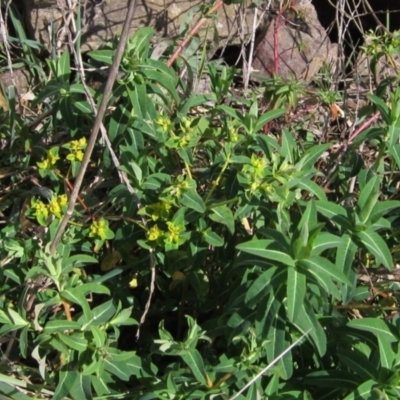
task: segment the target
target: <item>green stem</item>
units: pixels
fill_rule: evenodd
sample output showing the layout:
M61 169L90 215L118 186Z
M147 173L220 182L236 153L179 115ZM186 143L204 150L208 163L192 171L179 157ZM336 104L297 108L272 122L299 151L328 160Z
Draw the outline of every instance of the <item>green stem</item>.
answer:
M228 166L229 164L229 157L227 157L227 158L216 180L215 180L213 185L205 200L206 205L207 204L213 193L218 186L222 178L223 174Z
M187 174L188 175L191 180L192 178L192 176L191 171L189 166L185 161L184 163Z
M240 198L241 197L237 197L224 201L218 203L214 203L206 208L209 210L216 207L228 204L233 203L239 200Z

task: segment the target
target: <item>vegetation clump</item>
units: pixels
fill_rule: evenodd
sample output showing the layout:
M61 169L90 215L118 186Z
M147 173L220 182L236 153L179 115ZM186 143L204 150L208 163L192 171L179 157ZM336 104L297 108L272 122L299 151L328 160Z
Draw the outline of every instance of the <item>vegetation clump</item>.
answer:
M11 6L16 49L3 58L3 69L25 67L31 73L33 98L23 107L13 86L6 92L7 106L0 113L1 128L0 191L0 335L1 339L0 390L7 398L96 399L396 399L400 397L399 309L398 274L399 243L400 93L397 73L379 82L368 95L364 108L346 111L346 90L341 91L327 65L311 86L276 76L238 90L237 81L242 71L206 57L206 45L194 34L173 63L168 63L175 47L156 52L152 27L139 30L126 44L117 81L113 86L99 138L90 150L90 133L104 95L104 86L85 83L113 65L116 49L115 42L88 53L85 62L73 43L59 54L53 53L44 62L37 57L38 42L28 41ZM377 36L362 49L374 72L382 56L396 63L398 37ZM205 76L209 81L209 90L202 94L193 89L195 80ZM70 216L71 194L82 175L83 182ZM68 221L60 241L55 238L64 221Z

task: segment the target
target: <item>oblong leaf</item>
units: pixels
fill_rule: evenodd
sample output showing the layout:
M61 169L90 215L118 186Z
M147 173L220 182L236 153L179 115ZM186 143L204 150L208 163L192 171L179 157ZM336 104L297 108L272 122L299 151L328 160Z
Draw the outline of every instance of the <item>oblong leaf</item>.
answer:
M350 222L345 208L331 202L318 200L316 204L317 211L323 215L330 220L347 229L353 228Z
M340 237L332 234L328 232L321 232L314 241L311 253L313 255L318 255L324 251L325 250L332 248L337 248L343 245L343 239Z
M306 171L312 168L321 155L329 148L331 144L330 143L326 143L324 144L311 146L302 156L298 163L296 165L296 169L299 171Z
M306 292L306 279L305 275L298 271L296 267L288 268L287 293L287 314L289 321L293 322L296 316L300 311L301 306L304 300Z
M189 350L183 354L181 356L183 360L188 366L191 370L196 379L201 383L205 385L207 385L203 360L198 350L194 349Z
M209 215L210 219L211 219L216 222L226 225L226 226L232 235L233 234L235 230L235 223L233 215L231 210L226 206L220 206L212 208L212 214Z
M304 268L313 270L317 275L318 273L329 276L338 282L345 283L343 284L351 285L351 283L347 277L332 263L328 259L318 256L313 256L306 259L296 261L298 262L296 263Z
M393 268L393 261L391 253L386 243L379 234L370 230L366 231L357 232L356 236L375 257L377 262L383 264L390 272Z
M252 284L248 290L245 297L245 302L248 303L255 298L259 300L267 295L272 289L276 287L280 284L286 279L286 270L279 268L275 267L271 267L266 271L261 274Z
M180 197L180 202L182 205L192 209L200 213L204 213L206 210L205 204L204 204L203 200L195 190L188 190L183 193Z
M56 332L61 332L69 330L80 330L81 326L78 322L74 321L62 320L54 320L47 322L44 328L43 333L47 333L48 334Z
M347 325L349 327L373 333L377 336L385 337L389 342L394 342L398 340L398 339L391 331L387 322L383 320L375 318L364 318L360 319L355 319L348 322Z
M258 118L257 122L256 122L254 131L257 132L261 130L264 126L266 124L274 119L275 119L286 113L286 109L274 109L276 110L271 110L267 112L266 112Z
M236 247L238 250L271 260L277 261L286 265L294 267L295 261L291 256L279 250L272 249L266 248L274 242L271 240L262 240L254 240L237 245Z

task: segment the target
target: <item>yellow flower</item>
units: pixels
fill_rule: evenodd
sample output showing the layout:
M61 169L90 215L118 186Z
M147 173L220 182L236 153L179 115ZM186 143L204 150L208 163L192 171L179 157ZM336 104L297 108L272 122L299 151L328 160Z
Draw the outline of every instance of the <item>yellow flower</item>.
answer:
M182 123L180 124L182 132L187 133L189 133L191 127L192 121L189 119L185 117L182 118Z
M47 152L47 158L44 160L40 162L37 162L38 167L41 169L52 169L50 168L56 164L56 163L60 158L58 154L58 148L53 148L48 151Z
M84 156L84 152L81 150L79 150L75 152L75 159L78 161L82 161Z
M151 217L154 222L160 218L164 219L168 218L169 212L172 206L170 203L164 202L159 202L152 205L151 206Z
M64 194L53 198L50 202L49 207L49 211L58 218L62 218L62 207L66 205L68 201L68 197Z
M267 160L266 160L265 156L261 157L260 158L253 154L251 158L251 163L254 168L255 172L257 176L263 176L265 168L267 164Z
M184 231L184 227L182 226L176 225L175 223L171 222L167 222L169 232L166 239L166 243L170 243L168 244L174 243L178 243L180 238L180 234Z
M71 150L72 151L77 152L75 151L81 150L86 148L87 142L85 137L82 137L82 138L78 140L74 140L70 142Z
M46 159L40 162L37 162L38 167L41 169L50 169L50 165L48 160Z
M184 148L188 143L189 139L188 135L185 135L179 139L179 143L178 144L180 148Z
M60 205L57 200L57 198L53 198L50 202L49 207L50 212L58 218L61 218L62 214L62 210Z
M102 240L106 240L106 232L108 228L107 220L101 219L97 221L94 221L91 225L89 229L89 237L98 237Z
M253 192L257 191L258 187L259 189L260 183L259 181L253 181L250 186L250 191Z
M34 210L34 214L36 217L39 213L40 214L47 216L48 215L48 211L47 207L45 203L39 200L40 201L38 201L34 199L32 201L32 207Z
M232 143L236 143L239 140L238 131L236 128L230 127L228 132L229 134L229 138Z
M172 123L170 119L168 117L164 116L159 116L156 120L155 122L162 128L164 132L170 132L172 128Z
M155 225L149 229L147 234L150 241L155 241L159 239L162 235L162 232L157 225Z
M62 206L66 205L68 202L68 200L67 195L63 194L64 195L60 195L56 198L58 199L58 204L59 202L60 206Z

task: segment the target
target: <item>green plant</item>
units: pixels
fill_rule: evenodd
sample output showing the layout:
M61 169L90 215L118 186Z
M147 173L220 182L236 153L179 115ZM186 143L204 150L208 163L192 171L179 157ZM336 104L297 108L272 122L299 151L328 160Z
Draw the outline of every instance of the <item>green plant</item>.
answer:
M99 104L104 88L86 89L79 75L72 75L68 51L46 62L51 78L42 82L32 106L52 110L34 130L28 131L35 118L16 116L12 108L2 115L7 127L3 136L9 157L1 161L8 172L0 175L1 228L0 233L0 334L7 343L0 366L0 391L12 398L62 398L202 399L223 398L313 399L399 398L398 309L398 282L359 281L359 269L376 273L392 269L399 259L399 202L396 188L400 164L399 129L400 91L393 92L387 105L384 100L387 82L377 89L364 118L374 125L356 130L336 154L331 142L317 143L311 136L304 140L289 121L277 136L263 129L266 124L298 106L298 98L306 94L303 83L272 78L265 83L270 109L259 109L256 89L245 98L233 97L230 89L235 69L205 65L211 80L211 93L198 94L160 57L152 58L153 30L144 27L130 39L123 57L120 79L115 83L104 124L111 146L103 138L96 143L77 205L54 255L49 250L66 209L66 201L86 149L86 139L94 119L90 96ZM91 66L111 65L115 47L108 43L104 49L89 52ZM361 143L376 153L372 161L358 152ZM192 59L184 62L189 77L194 75ZM120 177L121 172L127 175L129 187ZM117 170L111 150L120 162ZM378 110L381 124L374 124Z
M265 92L264 94L266 101L270 103L272 108L276 108L285 107L289 110L296 109L298 103L299 97L305 94L305 89L304 82L296 79L293 76L286 80L281 77L277 75L273 77L268 79L263 82L263 86L265 87Z

